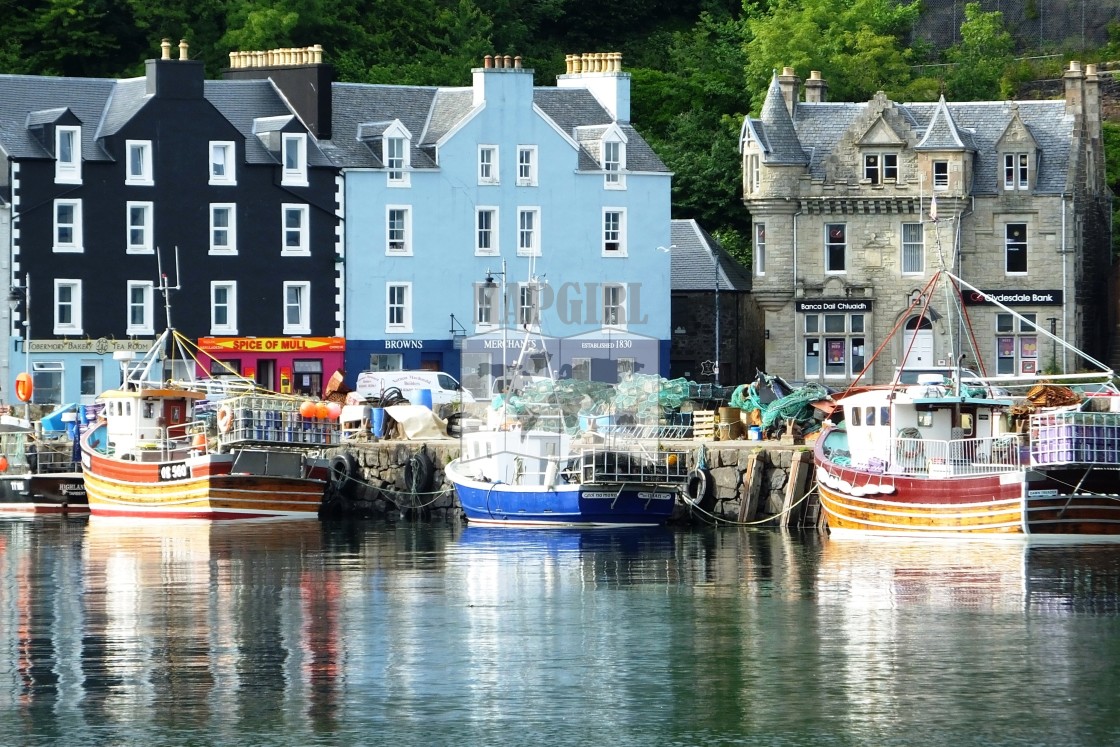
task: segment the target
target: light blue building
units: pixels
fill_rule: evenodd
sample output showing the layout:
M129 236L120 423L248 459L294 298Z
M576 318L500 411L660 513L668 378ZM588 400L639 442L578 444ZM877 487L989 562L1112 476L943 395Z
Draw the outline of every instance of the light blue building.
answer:
M344 317L347 383L352 384L360 371L421 368L470 373L463 382L481 395L486 387L487 361L462 352L461 338L484 333L496 338L506 317L506 337L519 338L527 329L549 337L572 338L560 375L584 378L608 356L618 370L667 374L670 333L670 255L657 249L670 246L671 173L630 124L630 74L621 71L620 53L569 55L567 72L552 87L534 87L533 72L509 57L487 57L468 88L452 88L342 84L333 85L332 160L344 168ZM634 361L612 341L627 337L656 341L657 361Z

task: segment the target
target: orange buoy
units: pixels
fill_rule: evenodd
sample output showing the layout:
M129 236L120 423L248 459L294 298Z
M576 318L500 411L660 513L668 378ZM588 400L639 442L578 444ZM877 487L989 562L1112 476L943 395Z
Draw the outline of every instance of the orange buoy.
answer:
M299 412L302 417L309 418L313 418L316 413L316 407L314 401L307 400L300 403Z
M31 401L33 394L33 382L31 374L23 372L17 375L15 382L15 389L17 398L22 402L27 403Z
M8 459L4 456L0 456L0 472L6 472L9 467L9 463Z
M205 453L207 449L207 439L205 433L200 432L193 435L192 444L193 449L200 451L201 453Z
M327 419L329 416L329 407L327 402L319 402L315 404L315 417L318 419Z

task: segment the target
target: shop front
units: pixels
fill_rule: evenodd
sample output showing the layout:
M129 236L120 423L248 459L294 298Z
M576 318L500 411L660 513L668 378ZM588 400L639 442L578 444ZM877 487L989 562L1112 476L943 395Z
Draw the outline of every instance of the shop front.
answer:
M214 360L203 361L212 376L238 376L252 380L265 389L282 393L321 397L330 378L336 371L343 371L346 348L345 337L205 337L199 339L199 348Z

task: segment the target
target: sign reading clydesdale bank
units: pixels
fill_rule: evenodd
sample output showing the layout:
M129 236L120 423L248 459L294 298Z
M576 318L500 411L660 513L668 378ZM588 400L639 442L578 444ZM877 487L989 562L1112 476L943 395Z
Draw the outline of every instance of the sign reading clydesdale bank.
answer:
M999 302L998 303L1006 306L1025 305L1061 305L1063 301L1063 290L983 290L979 291L965 290L963 294L964 303L970 305L980 305Z
M800 313L831 312L871 312L873 300L867 299L823 299L803 299L795 301L795 312Z

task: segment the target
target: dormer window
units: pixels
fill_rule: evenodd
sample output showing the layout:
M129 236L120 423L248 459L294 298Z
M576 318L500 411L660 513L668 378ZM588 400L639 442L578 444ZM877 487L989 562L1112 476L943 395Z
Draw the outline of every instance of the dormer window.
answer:
M760 155L756 153L752 153L747 156L746 170L747 190L750 193L757 193L760 189L761 184L760 177L760 171L761 159Z
M898 153L886 152L884 153L864 153L864 180L874 184L879 184L898 181Z
M81 128L74 126L58 126L55 132L56 182L69 183L81 183Z
M282 161L283 165L282 184L289 186L308 186L307 171L307 152L306 135L302 133L292 134L284 133L282 143Z
M933 184L934 190L942 191L948 189L949 185L949 165L947 161L940 160L932 162Z
M604 186L608 189L625 189L625 177L622 172L625 168L625 151L623 142L614 139L602 141L602 167L604 171Z
M1003 157L1004 161L1004 189L1009 191L1020 190L1028 190L1030 186L1029 153L1005 153Z
M152 146L151 141L145 141L127 140L126 145L126 184L134 185L149 186L154 184L152 168Z

